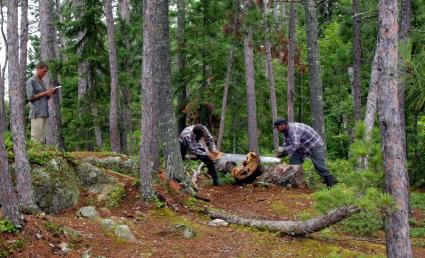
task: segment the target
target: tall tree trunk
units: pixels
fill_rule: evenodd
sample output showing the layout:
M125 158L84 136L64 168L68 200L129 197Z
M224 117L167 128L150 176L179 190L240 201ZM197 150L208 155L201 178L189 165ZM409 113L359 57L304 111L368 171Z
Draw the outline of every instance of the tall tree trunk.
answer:
M310 93L311 109L315 111L312 112L312 127L317 131L325 142L324 112L324 106L322 84L320 74L320 61L319 56L318 33L317 10L317 5L316 0L305 0L305 13L307 20L307 29L308 65L309 75Z
M32 183L29 163L27 153L25 138L24 113L24 108L22 92L21 78L21 68L19 62L18 43L18 1L8 1L8 7L7 5L8 14L7 33L8 37L7 41L8 68L8 78L11 115L11 127L13 142L13 147L15 155L15 162L17 178L17 187L20 204L23 208L30 208L34 204L32 194Z
M384 163L386 188L389 194L393 196L397 210L387 215L386 220L385 227L387 247L387 253L389 258L403 257L412 257L411 245L409 233L408 206L408 200L409 198L405 164L406 160L403 151L402 128L399 110L398 93L398 64L399 60L398 49L399 30L398 19L398 4L397 0L379 0L379 19L378 42L377 52L378 54L377 62L378 66L378 85L379 89L378 100L378 110L380 125Z
M246 76L247 104L248 128L249 147L249 151L253 151L259 155L258 131L256 111L256 104L255 81L254 59L253 52L252 27L248 27L246 32L244 34L245 72Z
M365 140L367 143L371 139L376 115L377 104L378 92L378 81L379 77L378 70L378 52L376 48L372 64L372 68L369 88L368 92L366 112L364 120L365 126ZM367 167L367 164L364 165Z
M21 11L20 28L21 32L20 39L20 57L19 55L20 61L20 80L21 96L23 99L21 104L25 105L25 94L26 96L25 87L22 85L25 85L26 79L27 59L28 53L27 49L28 37L28 28L29 24L28 19L28 0L21 0Z
M400 78L398 86L399 91L398 92L399 108L402 130L403 150L407 160L406 132L405 113L405 94L406 82L405 77L407 72L404 66L403 60L399 56ZM408 43L410 37L411 21L410 23L411 15L411 0L401 0L401 18L400 31L399 36L400 44L404 45Z
M275 79L273 63L271 50L270 33L270 27L268 19L268 15L270 4L271 6L270 0L265 0L262 7L263 17L263 24L265 37L264 41L266 58L266 77L268 81L271 101L272 120L273 120L271 125L273 125L273 122L277 120L278 116L277 111L276 88L275 83ZM279 145L279 138L277 130L273 130L273 141L275 153L277 153Z
M294 0L291 0L290 5L290 12L288 34L289 41L288 48L288 65L287 88L287 104L288 122L294 122L294 109L295 87L295 62L296 40L296 25L297 15L296 4Z
M109 63L110 69L111 83L110 104L109 123L110 137L111 147L113 152L121 152L120 139L119 135L118 122L118 73L117 56L115 38L115 29L113 15L112 5L111 0L105 0L105 8L107 24L108 40Z
M0 189L2 209L5 217L12 220L17 225L24 225L23 217L19 210L19 203L13 186L11 177L9 172L7 154L4 141L5 121L5 103L4 99L5 85L5 80L4 68L0 75L1 80L0 83ZM13 86L19 85L19 67L18 42L18 37L17 33L18 29L18 0L9 0L7 3L7 30L8 37L6 41L6 46L7 54L11 63L8 64L9 87L13 87L10 83L14 81ZM27 191L29 199L31 202L31 191ZM11 67L17 70L12 71ZM3 19L1 25L3 27Z
M360 122L362 117L361 112L361 53L362 49L361 40L361 17L359 13L360 11L360 0L352 0L353 18L353 71L354 71L353 75L352 88L353 92L354 108L354 117L356 122Z
M186 8L186 0L177 0L177 13L178 11L177 20L177 36L178 51L177 58L178 80L178 86L177 84L179 94L178 97L178 102L177 106L178 110L177 118L178 128L178 133L180 134L186 126L186 115L183 111L185 107L187 96L186 70L186 65L187 61L186 54L186 43L185 30Z
M218 137L217 143L217 147L219 150L221 149L224 137L225 121L227 109L227 104L230 82L232 78L234 61L235 59L234 55L235 45L232 43L229 49L229 52L227 62L227 68L225 81L223 94L221 111L220 122Z
M55 45L56 39L56 31L54 27L54 17L53 13L55 10L52 0L40 0L39 3L40 30L41 40L41 59L46 62L50 62L56 58L56 49ZM61 120L60 111L59 94L54 94L49 99L49 118L48 127L47 144L64 148L61 133ZM43 78L48 88L56 86L56 76L50 72Z
M121 18L125 23L129 23L130 21L130 14L131 16L130 7L130 0L119 0L119 7Z
M131 93L129 85L122 85L121 88L123 99L122 108L121 106L120 130L121 148L127 155L131 155L132 147L132 139L133 129L132 124L131 99ZM130 27L130 18L131 14L130 9L130 0L119 0L119 7L120 15L123 26L122 28L124 37L123 42L125 48L130 49L130 40L128 36L129 31ZM127 74L130 75L131 71L128 60L124 60L124 68ZM124 58L127 59L128 55Z
M168 7L168 1L160 1L156 11L157 22L155 30L156 32L155 39L155 48L151 53L156 61L154 64L155 78L157 78L153 86L158 88L159 92L158 97L160 111L159 116L160 142L162 146L167 173L170 179L175 179L178 181L183 182L189 189L190 185L190 178L185 174L182 158L180 152L180 147L178 139L177 122L174 114L173 101L171 89L171 69L170 46L169 28Z
M141 194L144 199L152 199L155 195L152 176L157 161L158 151L157 147L158 109L158 89L159 85L157 73L157 68L163 65L160 54L161 52L158 43L162 41L161 36L157 32L161 27L159 18L162 11L162 6L168 4L168 0L145 0L143 7L144 11L143 52L142 91L143 104L142 105L142 111L141 132L142 130L140 155L141 161L140 173L141 181Z

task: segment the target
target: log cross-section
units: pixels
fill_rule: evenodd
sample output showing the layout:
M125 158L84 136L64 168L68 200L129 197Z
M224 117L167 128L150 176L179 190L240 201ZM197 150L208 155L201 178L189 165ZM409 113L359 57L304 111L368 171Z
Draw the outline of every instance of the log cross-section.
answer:
M297 236L304 236L321 230L331 226L360 211L359 207L353 205L349 206L346 206L335 209L324 215L312 218L305 221L284 221L262 220L245 218L237 215L205 208L205 213L214 219L222 219L229 223L247 226L259 229L262 229L279 232L286 235Z

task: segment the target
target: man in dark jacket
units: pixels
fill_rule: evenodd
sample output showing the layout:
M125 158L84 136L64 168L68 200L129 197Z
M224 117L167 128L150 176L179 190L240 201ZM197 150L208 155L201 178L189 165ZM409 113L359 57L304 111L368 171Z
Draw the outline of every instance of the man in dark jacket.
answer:
M298 123L288 123L286 119L280 118L274 122L274 126L279 132L283 133L284 139L284 147L280 147L278 153L278 157L290 156L290 164L296 165L303 164L305 157L310 157L317 172L320 176L324 178L325 182L328 187L332 187L335 183L334 177L330 173L325 164L324 143L319 134L312 128L306 124Z
M216 186L222 185L219 181L214 163L209 154L209 153L216 154L218 153L213 137L206 127L200 124L196 124L185 128L180 135L179 139L182 158L185 159L187 152L189 152L196 156L200 160L206 165L213 180L213 184ZM203 138L208 148L208 151L202 143Z

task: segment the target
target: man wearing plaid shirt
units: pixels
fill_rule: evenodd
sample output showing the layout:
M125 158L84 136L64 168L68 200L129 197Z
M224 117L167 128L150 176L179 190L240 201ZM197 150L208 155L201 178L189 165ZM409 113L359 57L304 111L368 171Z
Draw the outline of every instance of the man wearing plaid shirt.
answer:
M324 143L319 134L314 129L307 125L300 123L288 123L286 119L281 118L274 121L274 126L279 132L283 133L284 139L284 147L279 147L278 153L278 157L289 156L290 154L290 164L296 165L303 164L305 157L310 157L315 168L318 174L323 177L327 186L331 187L336 184L333 177L330 173L325 164Z
M206 127L200 124L196 124L185 128L180 135L179 139L182 158L184 159L188 151L193 154L206 165L213 180L213 185L217 186L221 185L218 178L215 166L213 161L208 154L209 152L214 154L218 153L213 137ZM209 151L205 147L202 143L201 139L204 139Z

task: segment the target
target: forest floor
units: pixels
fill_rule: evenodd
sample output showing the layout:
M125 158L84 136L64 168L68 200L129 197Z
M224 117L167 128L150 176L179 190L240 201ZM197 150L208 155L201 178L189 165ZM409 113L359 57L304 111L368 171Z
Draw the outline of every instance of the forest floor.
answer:
M228 185L217 187L205 185L199 193L212 201L206 202L174 193L164 188L158 189L165 201L147 205L140 199L138 188L131 179L117 176L126 186L126 196L117 208L96 207L102 218L119 218L129 226L137 239L137 242L126 241L105 230L98 221L78 218L75 214L79 208L90 204L88 192L78 206L63 213L52 216L48 215L31 215L26 217L28 224L18 233L12 234L2 233L0 240L0 257L63 257L58 246L62 241L67 243L72 250L65 257L82 257L83 253L89 253L91 257L330 257L385 257L385 245L383 232L376 236L362 237L348 235L330 228L306 237L291 237L241 226L214 227L207 224L211 219L203 214L202 210L206 206L217 208L248 217L271 219L291 220L319 214L314 208L313 191L288 190L275 187L269 188L248 186ZM195 237L188 239L171 230L178 224L183 224L193 229L196 233ZM414 239L414 257L425 257L425 239ZM80 232L81 236L71 237L63 233L64 226ZM424 211L414 210L415 220L425 221Z

